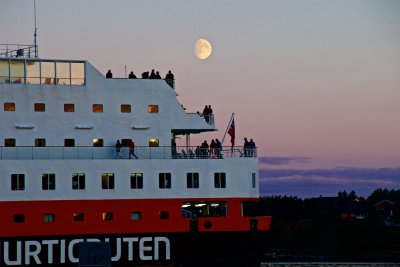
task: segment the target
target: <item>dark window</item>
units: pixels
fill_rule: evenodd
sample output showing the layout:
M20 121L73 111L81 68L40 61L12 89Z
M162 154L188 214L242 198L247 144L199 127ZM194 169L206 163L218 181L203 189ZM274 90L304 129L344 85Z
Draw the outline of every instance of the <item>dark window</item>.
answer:
M35 146L38 147L45 147L46 145L46 139L40 138L36 139L35 140Z
M224 173L214 173L214 182L215 188L226 188L226 174Z
M199 173L187 173L187 188L199 188Z
M64 104L64 112L73 112L75 111L74 106L74 104Z
M124 113L131 113L131 105L129 104L122 104L121 107L121 112Z
M141 212L132 212L131 215L131 220L141 220Z
M45 110L45 104L43 103L35 103L34 106L34 111L37 112L44 112Z
M159 188L171 188L171 173L159 173Z
M160 211L159 214L159 218L162 219L169 219L169 212L167 211Z
M23 214L14 214L14 218L13 219L15 223L24 223L25 221L25 215Z
M112 173L103 173L102 176L102 189L114 189L114 174Z
M84 213L74 213L73 216L73 220L76 221L84 221Z
M252 173L252 188L255 188L256 186L256 173Z
M43 220L45 221L43 222L54 222L55 220L55 215L52 213L47 213L49 214L44 214Z
M81 190L85 189L85 174L83 173L73 173L72 178L72 189L77 190Z
M75 147L75 139L64 139L64 146L67 147Z
M16 145L16 139L12 138L6 138L4 141L4 146L7 147L15 147Z
M11 177L11 190L25 190L25 175L23 174L12 174Z
M131 189L143 189L143 173L131 173L130 177L131 179Z
M46 174L42 174L42 189L45 190L55 190L55 174L44 173Z

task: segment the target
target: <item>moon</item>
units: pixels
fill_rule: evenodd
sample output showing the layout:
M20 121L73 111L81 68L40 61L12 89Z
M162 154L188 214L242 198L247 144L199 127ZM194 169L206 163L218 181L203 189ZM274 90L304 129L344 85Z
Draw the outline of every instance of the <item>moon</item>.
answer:
M211 55L212 51L212 47L209 41L205 39L198 39L195 44L194 48L194 52L197 58L202 60L206 59Z

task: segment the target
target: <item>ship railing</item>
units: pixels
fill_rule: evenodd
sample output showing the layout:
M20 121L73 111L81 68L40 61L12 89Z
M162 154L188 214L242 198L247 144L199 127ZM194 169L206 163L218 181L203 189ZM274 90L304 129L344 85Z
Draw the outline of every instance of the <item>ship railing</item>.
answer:
M0 44L0 57L6 57L27 58L36 58L38 55L38 46L36 45L13 44L12 44Z
M136 146L134 152L130 153L129 147L122 147L118 153L114 146L99 147L85 146L68 147L52 146L40 147L20 146L14 147L0 147L0 160L48 160L89 159L136 159L136 157L139 159L215 159L234 158L257 157L257 148L252 148L244 149L241 147L234 147L208 148L180 146L162 146L158 147Z

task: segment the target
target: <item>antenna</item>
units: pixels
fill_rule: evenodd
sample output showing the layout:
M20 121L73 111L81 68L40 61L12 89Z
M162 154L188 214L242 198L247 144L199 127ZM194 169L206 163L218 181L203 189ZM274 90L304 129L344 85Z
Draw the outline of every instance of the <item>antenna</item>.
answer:
M37 34L36 17L36 0L34 0L34 22L35 26L34 37L34 44L35 54L35 58L39 57L38 56L38 52L37 39Z

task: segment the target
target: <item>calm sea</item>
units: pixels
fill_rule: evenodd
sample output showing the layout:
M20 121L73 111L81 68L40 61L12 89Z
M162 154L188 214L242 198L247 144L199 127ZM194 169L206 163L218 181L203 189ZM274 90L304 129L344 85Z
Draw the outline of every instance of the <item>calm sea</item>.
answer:
M296 262L291 263L283 262L282 263L278 262L276 263L263 263L259 266L264 267L399 267L400 263L343 263L339 262L337 263L333 262L333 263L307 262L296 263Z

